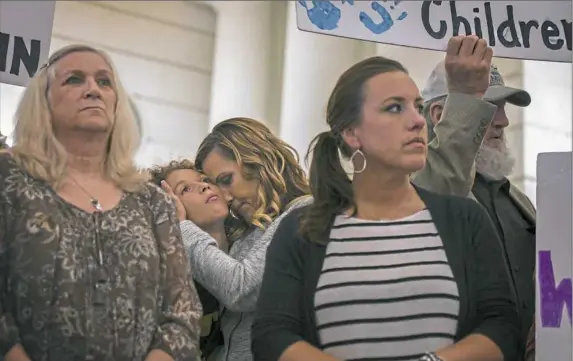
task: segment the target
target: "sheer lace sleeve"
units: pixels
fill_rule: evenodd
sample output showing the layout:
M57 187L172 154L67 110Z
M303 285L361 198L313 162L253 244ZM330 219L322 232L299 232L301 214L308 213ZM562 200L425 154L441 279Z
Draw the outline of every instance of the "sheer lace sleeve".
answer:
M161 311L162 317L156 333L152 349L159 349L169 354L176 360L197 360L199 356L199 349L200 327L199 320L202 314L201 305L192 278L182 241L179 225L174 207L168 196L158 189L155 199L152 203L156 229L156 234L161 260L161 268L163 287L162 307Z
M6 309L6 305L9 304L8 299L7 279L9 273L7 260L9 247L9 236L7 226L7 222L9 208L4 190L6 188L4 183L5 175L0 170L0 359L3 359L6 354L11 350L11 348L20 342L18 330L15 322L9 310ZM0 155L2 159L0 159L0 166L5 170L7 167L4 161L5 155Z

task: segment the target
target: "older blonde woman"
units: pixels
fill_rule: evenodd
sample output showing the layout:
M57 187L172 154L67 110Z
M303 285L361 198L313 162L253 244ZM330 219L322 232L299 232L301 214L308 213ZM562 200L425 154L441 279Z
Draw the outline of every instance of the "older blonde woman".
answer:
M196 360L198 351L200 304L190 277L175 209L170 199L157 187L146 182L147 176L136 169L132 160L140 139L128 99L110 60L103 52L83 45L73 45L57 51L29 83L17 110L13 149L0 155L0 356L9 361L40 360L130 360L162 361L167 360Z

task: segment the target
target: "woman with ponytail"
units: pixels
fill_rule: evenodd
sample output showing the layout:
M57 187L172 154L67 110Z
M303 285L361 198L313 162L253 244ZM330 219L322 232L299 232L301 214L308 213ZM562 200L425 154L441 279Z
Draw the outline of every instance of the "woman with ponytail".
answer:
M510 361L518 357L519 341L518 315L498 238L485 210L472 200L437 194L412 185L410 175L424 168L428 151L426 123L422 115L422 100L415 84L399 62L375 56L352 66L339 79L328 101L326 119L331 130L318 135L311 146L313 154L309 178L313 204L294 211L283 219L268 249L265 271L252 332L254 361L335 361L339 360L438 361ZM339 153L353 165L352 180L342 166Z

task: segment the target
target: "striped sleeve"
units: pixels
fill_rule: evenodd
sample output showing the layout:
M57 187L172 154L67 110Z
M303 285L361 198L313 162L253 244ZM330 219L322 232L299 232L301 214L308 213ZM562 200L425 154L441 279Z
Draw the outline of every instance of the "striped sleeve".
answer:
M534 321L529 331L528 337L527 339L526 346L525 361L535 361L535 321Z

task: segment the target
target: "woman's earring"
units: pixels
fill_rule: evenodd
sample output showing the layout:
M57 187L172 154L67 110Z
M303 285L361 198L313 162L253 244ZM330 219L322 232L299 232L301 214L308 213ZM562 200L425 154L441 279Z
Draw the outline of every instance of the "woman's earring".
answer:
M240 218L236 216L231 208L229 208L229 212L232 218L233 218L238 220Z
M358 170L354 169L354 173L357 174L361 173L366 169L367 163L365 156L361 150L359 149L358 149L351 155L350 160L350 161L354 167L354 158L359 154L363 159L363 166Z

